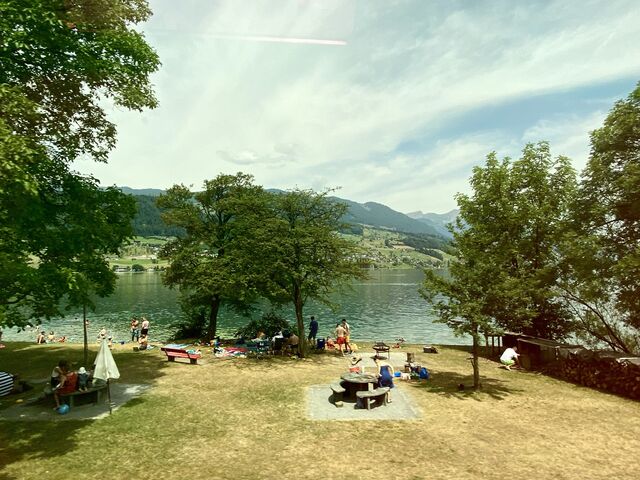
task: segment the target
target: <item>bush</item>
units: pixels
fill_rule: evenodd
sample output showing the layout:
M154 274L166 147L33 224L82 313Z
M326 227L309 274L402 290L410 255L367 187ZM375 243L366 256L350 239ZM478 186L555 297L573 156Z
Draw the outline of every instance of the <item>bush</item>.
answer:
M184 316L184 319L172 325L176 330L174 335L174 339L199 338L204 334L206 328L207 322L208 309L205 306L191 305L188 300L182 299L180 300L181 305Z
M133 272L141 272L145 271L145 267L143 265L137 264L133 264L131 268Z
M248 338L256 338L259 332L265 333L269 338L274 336L279 331L292 331L294 330L287 320L281 316L273 312L268 312L259 319L253 319L246 325L238 330L235 334L237 337Z

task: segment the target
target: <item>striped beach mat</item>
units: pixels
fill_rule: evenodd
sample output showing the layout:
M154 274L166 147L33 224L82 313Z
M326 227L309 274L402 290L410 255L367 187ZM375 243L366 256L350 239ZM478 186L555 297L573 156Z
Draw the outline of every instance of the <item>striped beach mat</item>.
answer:
M0 372L0 396L4 396L9 394L13 388L13 376L5 372Z

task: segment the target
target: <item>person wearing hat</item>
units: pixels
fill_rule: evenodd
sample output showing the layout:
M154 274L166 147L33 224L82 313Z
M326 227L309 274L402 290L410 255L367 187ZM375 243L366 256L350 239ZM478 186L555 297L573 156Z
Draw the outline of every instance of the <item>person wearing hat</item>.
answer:
M349 372L356 373L364 373L364 369L363 367L358 365L359 361L360 363L362 359L362 357L354 355L350 357L350 363Z
M89 384L89 374L86 370L85 367L81 367L78 371L78 390L83 392L88 390L87 389Z

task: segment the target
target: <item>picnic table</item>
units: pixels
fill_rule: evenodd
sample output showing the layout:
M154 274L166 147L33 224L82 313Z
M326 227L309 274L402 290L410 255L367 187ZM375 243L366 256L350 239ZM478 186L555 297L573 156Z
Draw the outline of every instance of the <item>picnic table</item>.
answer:
M373 390L374 386L378 381L378 376L373 374L349 372L341 375L342 382L341 383L346 390L345 397L356 400L356 392L363 391Z

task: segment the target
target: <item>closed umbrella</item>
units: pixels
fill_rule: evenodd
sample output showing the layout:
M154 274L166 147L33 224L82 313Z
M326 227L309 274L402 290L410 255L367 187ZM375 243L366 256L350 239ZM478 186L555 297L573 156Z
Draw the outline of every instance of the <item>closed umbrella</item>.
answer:
M103 338L103 340L95 361L95 365L93 377L96 378L101 379L107 382L107 388L110 414L112 410L109 383L110 379L117 379L121 376L112 354L111 350L108 346L107 340Z

